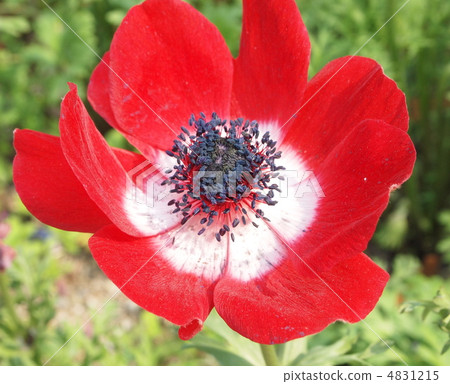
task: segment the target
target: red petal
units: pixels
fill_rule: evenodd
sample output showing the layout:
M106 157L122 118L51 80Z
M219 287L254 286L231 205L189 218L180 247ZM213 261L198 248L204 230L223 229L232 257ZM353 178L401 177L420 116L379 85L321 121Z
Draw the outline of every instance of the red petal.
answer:
M415 160L414 146L406 132L382 122L369 120L359 125L342 141L336 147L315 171L315 175L325 197L319 199L319 205L316 210L316 217L307 232L291 246L316 270L323 270L346 257L359 253L366 249L368 241L372 236L379 218L388 203L391 190L406 181L411 175Z
M89 242L90 249L99 266L104 272L121 290L127 296L141 307L176 324L181 326L179 334L182 339L189 339L201 330L204 321L212 309L212 282L193 274L185 273L175 270L162 255L165 245L158 237L140 238L132 238L111 226L103 229L94 235Z
M26 130L15 130L14 143L17 154L14 160L13 169L14 181L17 191L23 202L30 212L44 223L64 230L84 232L94 232L103 226L112 223L89 197L83 187L73 173L62 152L59 138L37 132Z
M255 342L266 344L281 343L318 332L336 320L343 320L354 323L361 320L367 316L377 303L389 276L364 254L359 254L339 263L332 269L318 276L302 268L298 269L287 260L263 278L244 283L230 278L221 279L214 290L214 303L218 312L231 328Z
M59 137L28 130L15 130L14 143L17 154L14 160L13 168L14 182L18 193L23 203L32 214L44 223L64 230L93 233L102 227L112 223L92 200L74 174L62 152ZM144 158L140 155L120 149L114 149L115 154L124 167L128 170L143 162Z
M310 52L310 45L307 31L301 18L300 13L294 1L266 0L243 0L243 28L239 56L235 62L233 96L236 102L233 113L238 117L258 120L261 123L278 121L281 125L294 114L303 95L306 86Z
M110 73L109 62L109 52L106 52L101 61L96 67L91 76L87 93L89 102L90 102L96 112L102 116L111 126L117 129L118 125L113 112L110 101L110 86L109 77Z
M385 76L380 65L373 60L361 57L345 57L333 61L326 65L308 84L300 110L297 114L292 127L289 131L286 140L292 141L308 161L308 165L314 168L323 161L336 145L346 137L354 127L364 120L369 119L380 120L406 131L408 127L408 114L404 95L392 80Z
M158 219L165 220L164 224L172 219L176 220L175 214L173 217L164 216L164 212L154 209L150 213L148 207L129 196L129 188L134 184L125 169L94 125L77 93L76 85L70 84L70 90L62 102L60 124L62 150L70 166L90 197L114 224L124 232L135 236L155 234L166 228L161 227L162 220L158 225L149 215L162 215ZM166 212L168 208L163 201L157 200L157 202L165 206Z
M119 127L131 143L135 144L145 155L148 149L139 146L139 141L160 148L167 149L173 144L172 140L179 132L180 126L187 124L191 114L216 112L221 116L228 116L231 92L232 66L231 54L217 28L186 2L171 0L149 0L130 10L115 35L110 50L110 63L114 73L110 72L111 103Z
M110 74L112 70L110 67L109 58L109 51L103 57L101 62L96 67L90 79L88 90L88 99L95 110L98 113L113 127L119 130L121 130L119 125L116 120L110 101ZM153 148L134 137L127 135L127 132L122 131L127 138L136 148L140 148L142 153L146 154L146 158L152 161L158 158L157 153L154 152Z

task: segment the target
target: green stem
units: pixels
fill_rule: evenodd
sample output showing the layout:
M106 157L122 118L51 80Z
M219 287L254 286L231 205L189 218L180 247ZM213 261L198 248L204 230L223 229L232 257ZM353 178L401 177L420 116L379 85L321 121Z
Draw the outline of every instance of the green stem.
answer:
M13 301L12 301L9 290L8 278L7 277L6 272L0 272L0 294L3 300L4 306L11 319L19 331L23 329L22 323L19 318L16 312Z
M275 345L268 345L260 344L261 351L265 362L267 366L276 366L280 365L278 359L275 349Z

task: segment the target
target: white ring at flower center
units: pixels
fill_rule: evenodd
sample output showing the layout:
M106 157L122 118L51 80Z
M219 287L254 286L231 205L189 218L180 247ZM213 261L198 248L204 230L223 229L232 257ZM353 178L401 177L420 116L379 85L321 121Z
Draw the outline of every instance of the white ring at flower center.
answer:
M190 218L182 228L160 237L160 244L168 243L161 251L164 258L168 260L173 267L184 273L190 273L213 281L226 274L242 281L248 281L262 276L278 265L286 254L286 248L283 242L291 243L301 237L314 220L316 208L320 197L317 190L303 190L299 193L303 179L307 171L300 157L288 145L282 145L277 148L283 152L279 164L285 167L286 171L280 171L280 176L284 173L285 181L273 179L272 182L280 185L281 193L275 191L274 199L279 203L273 206L262 204L256 207L262 209L269 222L255 216L248 205L243 207L247 210L246 225L241 221L242 212L235 216L233 212L226 215L220 215L210 227L201 235L196 234L205 226L200 224L201 214ZM231 227L231 231L220 237L221 241L217 241L215 237L224 223ZM268 130L273 134L277 134L274 124L260 125L261 132ZM236 228L232 228L231 223L236 216L241 222ZM175 237L174 241L167 241L168 236ZM230 233L234 233L235 241L231 240ZM250 221L257 223L259 227L255 228Z

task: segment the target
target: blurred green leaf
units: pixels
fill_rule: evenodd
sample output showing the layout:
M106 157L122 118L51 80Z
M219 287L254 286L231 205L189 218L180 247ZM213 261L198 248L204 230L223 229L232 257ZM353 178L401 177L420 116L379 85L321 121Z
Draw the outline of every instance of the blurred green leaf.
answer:
M445 344L442 349L441 354L445 354L450 348L450 340L448 340Z
M0 16L0 32L7 33L14 37L18 37L21 35L30 31L30 25L27 19L23 17L19 16Z

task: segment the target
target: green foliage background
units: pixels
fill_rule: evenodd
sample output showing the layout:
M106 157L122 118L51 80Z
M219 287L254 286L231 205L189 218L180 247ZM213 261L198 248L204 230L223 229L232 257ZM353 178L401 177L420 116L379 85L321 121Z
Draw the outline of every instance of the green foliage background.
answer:
M419 154L414 174L401 190L392 195L391 204L382 219L368 252L394 274L380 303L366 321L357 325L335 324L320 334L290 343L277 350L284 364L402 364L401 359L389 350L368 327L373 328L409 364L446 365L450 363L449 353L440 354L449 330L447 301L438 299L439 306L430 303L439 288L450 288L446 279L450 257L450 125L450 49L448 34L450 23L450 2L443 0L412 0L374 37L375 32L404 4L404 0L303 0L298 3L312 42L311 76L332 59L354 53L370 39L358 54L376 59L406 94L411 118L410 132ZM132 0L85 0L47 1L48 5L65 21L67 26L40 0L2 0L0 5L0 218L13 228L5 242L16 249L17 256L12 267L1 275L0 308L0 365L39 365L45 363L98 308L93 307L74 321L57 317L64 297L57 287L72 274L74 260L82 258L96 268L86 247L86 236L48 229L30 216L15 195L12 183L11 166L13 157L12 132L14 128L27 128L57 135L60 99L66 94L68 81L76 83L83 98L90 75L99 59L81 40L101 56L108 48L114 31L129 8L140 2ZM135 308L130 320L131 328L122 327L123 307L111 299L49 363L57 365L172 364L262 364L261 356L255 346L227 329L216 315L212 316L205 331L188 343L178 341L174 327L150 314ZM219 27L234 55L238 54L242 8L239 0L194 0L189 1ZM124 140L90 109L98 127L113 145L124 145ZM433 312L423 320L417 306ZM401 315L402 302L416 302ZM425 278L423 271L434 276Z

